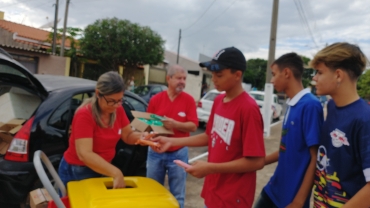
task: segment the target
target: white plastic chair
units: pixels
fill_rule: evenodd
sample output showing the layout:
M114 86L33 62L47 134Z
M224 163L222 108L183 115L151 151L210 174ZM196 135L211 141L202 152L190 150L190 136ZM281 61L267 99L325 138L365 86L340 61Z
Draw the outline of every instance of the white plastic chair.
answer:
M34 155L33 160L34 166L41 182L48 192L51 197L58 208L66 208L50 181L45 171L41 162L42 161L43 162L56 183L56 187L61 191L62 197L66 197L66 189L58 174L57 173L52 164L46 155L41 150L37 150Z

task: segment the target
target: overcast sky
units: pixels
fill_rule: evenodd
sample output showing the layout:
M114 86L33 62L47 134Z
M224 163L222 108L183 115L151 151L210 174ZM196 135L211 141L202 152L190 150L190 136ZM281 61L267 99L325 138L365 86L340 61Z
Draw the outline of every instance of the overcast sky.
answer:
M219 49L231 46L239 48L245 55L247 59L254 58L268 59L268 52L273 0L71 0L67 26L84 28L98 19L116 17L120 19L125 19L143 26L148 26L161 35L166 42L166 50L177 52L179 29L183 29L180 50L180 54L198 61L199 52L212 57ZM342 41L358 44L370 59L370 0L280 0L279 9L276 53L276 57L288 52L293 51L311 58L316 52L327 44ZM55 0L0 0L0 10L5 12L5 19L11 21L35 27L39 27L53 20ZM66 0L59 0L59 18L62 18L57 27L62 28Z

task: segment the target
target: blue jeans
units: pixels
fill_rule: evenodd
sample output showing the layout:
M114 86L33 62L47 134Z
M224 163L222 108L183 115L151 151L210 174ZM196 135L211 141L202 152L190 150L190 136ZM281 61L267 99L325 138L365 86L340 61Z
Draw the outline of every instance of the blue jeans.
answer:
M260 195L257 200L254 206L254 208L278 208L267 194L264 190L265 189L263 189L260 194Z
M177 159L187 163L188 161L188 147L184 147L174 152L168 152L160 154L155 152L150 148L148 148L147 171L147 177L155 180L164 186L165 175L168 174L168 182L170 191L174 196L177 200L180 206L180 208L184 208L186 181L187 174L183 168L175 164L173 161Z
M103 176L101 174L97 173L86 166L72 165L68 164L63 157L59 165L58 174L66 188L68 182L71 181L81 180L89 178L99 177Z

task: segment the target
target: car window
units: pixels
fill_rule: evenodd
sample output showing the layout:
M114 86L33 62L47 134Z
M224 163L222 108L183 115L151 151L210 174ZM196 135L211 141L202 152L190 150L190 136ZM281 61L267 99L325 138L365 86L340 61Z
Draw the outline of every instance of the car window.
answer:
M145 104L138 100L132 97L125 95L124 98L124 100L128 102L130 106L131 105L134 109L133 110L144 112L146 111L146 107Z
M67 122L69 114L70 102L71 102L70 100L66 100L55 110L49 119L48 124L53 127L60 129L65 129Z
M154 87L151 93L151 95L154 95L162 91L161 87Z
M150 87L148 86L138 86L140 87L136 87L134 90L134 93L140 96L144 96L148 94L150 90Z
M251 93L250 95L254 97L255 100L264 101L264 95L259 94L255 94Z
M73 99L68 99L58 106L49 119L48 122L49 125L59 129L65 129L67 124L70 123L77 108L81 105L84 100L90 97L91 96L87 93L83 93L75 95L71 98Z
M211 101L215 101L213 100L220 94L218 93L208 93L208 95L207 93L203 99Z
M19 71L8 65L2 64L0 64L0 74L9 74L16 75L18 76L25 77L25 75Z

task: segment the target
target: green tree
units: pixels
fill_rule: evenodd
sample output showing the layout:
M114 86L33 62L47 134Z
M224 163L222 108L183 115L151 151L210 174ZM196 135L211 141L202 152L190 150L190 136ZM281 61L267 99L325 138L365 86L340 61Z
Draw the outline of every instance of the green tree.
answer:
M244 78L243 80L244 82L252 84L253 87L255 87L260 90L264 89L266 74L267 60L266 60L258 58L256 59L249 59L247 62L247 68L244 74Z
M301 57L303 61L304 65L304 69L302 77L302 82L304 87L308 87L310 83L312 80L314 72L314 69L310 68L309 69L309 65L308 67L310 60L311 62L311 59L305 56L301 55Z
M360 96L361 97L365 99L370 99L370 69L369 69L362 75L360 77L357 83L357 86L358 92Z
M149 64L157 64L163 61L164 55L164 41L159 34L155 32L148 27L143 27L126 20L122 20L115 18L109 18L105 19L100 19L89 25L85 28L84 35L80 42L82 55L90 59L98 60L100 66L107 71L112 70L118 70L119 66L121 65L125 67L124 74L124 78L130 77L133 73L133 71L138 65Z

